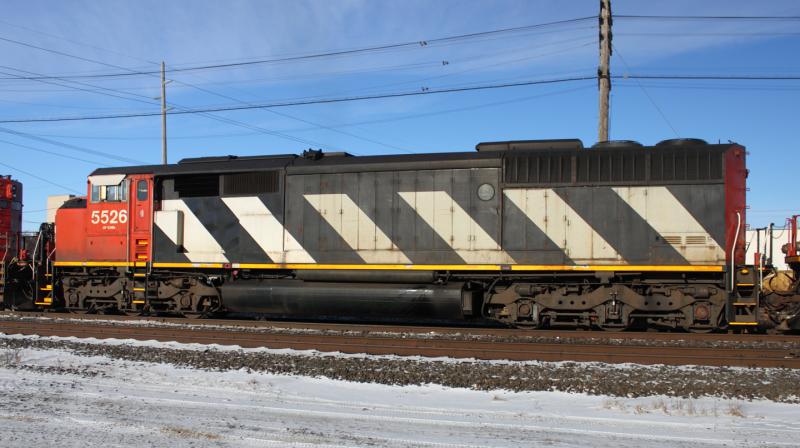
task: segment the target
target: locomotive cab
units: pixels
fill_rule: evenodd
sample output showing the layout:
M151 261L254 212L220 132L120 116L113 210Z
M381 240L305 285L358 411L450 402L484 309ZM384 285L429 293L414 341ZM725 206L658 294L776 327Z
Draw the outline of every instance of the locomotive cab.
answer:
M151 218L152 202L152 176L144 174L129 175L124 174L90 175L87 184L87 198L70 201L56 213L56 226L59 237L59 260L77 265L86 265L90 262L111 262L117 265L126 266L130 263L145 262L150 259Z
M88 312L107 310L128 310L144 304L143 298L133 296L144 291L144 274L136 270L146 271L151 255L151 239L153 200L152 190L153 174L130 173L92 174L87 181L87 197L75 198L64 203L56 213L56 238L58 242L57 262L58 276L61 280L53 285L57 291L58 305L73 310L84 310Z

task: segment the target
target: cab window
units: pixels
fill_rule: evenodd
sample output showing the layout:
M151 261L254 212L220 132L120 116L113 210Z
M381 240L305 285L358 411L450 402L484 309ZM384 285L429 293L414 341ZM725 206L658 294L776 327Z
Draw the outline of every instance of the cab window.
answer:
M101 201L101 188L103 187L96 185L92 185L91 196L91 202L96 203Z
M91 202L95 203L100 202L127 202L128 198L128 180L123 180L119 185L92 185L91 194Z
M146 201L148 198L148 184L146 180L139 180L137 183L137 200L140 201Z

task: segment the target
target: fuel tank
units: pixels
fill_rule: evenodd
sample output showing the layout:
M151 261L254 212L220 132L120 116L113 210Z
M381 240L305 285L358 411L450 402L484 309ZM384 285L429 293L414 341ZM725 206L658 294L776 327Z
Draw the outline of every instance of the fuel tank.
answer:
M449 320L463 319L466 310L462 310L462 297L463 283L452 283L447 285L317 282L307 282L299 280L265 280L249 279L227 282L220 287L223 305L227 311L235 313L256 313L278 317L299 318L369 318L380 319L407 318Z

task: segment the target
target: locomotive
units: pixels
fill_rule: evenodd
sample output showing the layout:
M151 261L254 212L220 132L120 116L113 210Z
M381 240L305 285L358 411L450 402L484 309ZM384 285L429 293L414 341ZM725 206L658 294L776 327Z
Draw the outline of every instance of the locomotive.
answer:
M22 231L23 188L21 183L10 176L0 176L0 255L0 308L15 308L19 305L23 306L30 305L32 298L38 295L35 291L37 282L50 284L44 272L45 266L36 266L32 259L43 260L47 257L42 255L49 249L46 245L36 246L42 242L41 236L47 236L47 231L27 233ZM38 251L38 257L33 256Z
M594 328L614 331L632 328L660 328L704 332L722 329L800 328L797 275L785 277L780 287L761 291L766 266L745 263L746 149L737 143L710 144L698 139L673 139L648 147L632 141L603 142L586 149L579 139L483 142L470 152L364 156L308 150L301 155L238 156L188 158L175 164L101 168L88 175L86 196L67 200L56 212L55 225L43 224L29 258L33 294L24 306L15 301L15 308L61 309L79 313L166 313L192 317L239 313L274 318L471 321L492 321L511 326ZM797 245L787 248L797 270Z

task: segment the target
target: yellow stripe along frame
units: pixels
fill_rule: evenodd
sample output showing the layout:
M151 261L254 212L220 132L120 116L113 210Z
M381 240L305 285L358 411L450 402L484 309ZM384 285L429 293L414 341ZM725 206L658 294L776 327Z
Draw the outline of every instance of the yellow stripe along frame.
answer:
M171 263L153 262L153 268L259 269L288 270L424 270L447 271L535 271L586 272L598 271L633 272L724 272L724 266L720 265L538 265L516 264L509 265L497 264L437 264L433 265L417 264L306 264L284 263ZM147 262L57 261L53 263L57 267L147 267Z

